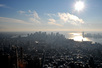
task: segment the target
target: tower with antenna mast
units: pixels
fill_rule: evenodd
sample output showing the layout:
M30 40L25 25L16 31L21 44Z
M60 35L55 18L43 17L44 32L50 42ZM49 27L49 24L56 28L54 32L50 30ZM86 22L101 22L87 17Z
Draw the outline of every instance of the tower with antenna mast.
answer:
M84 34L84 30L82 33L82 43L84 40L84 36L85 38Z
M84 39L85 35L84 37L84 32L82 32L82 36Z

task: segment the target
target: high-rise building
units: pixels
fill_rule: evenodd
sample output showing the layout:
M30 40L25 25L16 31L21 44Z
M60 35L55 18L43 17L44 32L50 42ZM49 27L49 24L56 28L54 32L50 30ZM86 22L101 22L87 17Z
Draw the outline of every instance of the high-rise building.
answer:
M82 32L82 36L84 39L85 35L84 37L84 32Z

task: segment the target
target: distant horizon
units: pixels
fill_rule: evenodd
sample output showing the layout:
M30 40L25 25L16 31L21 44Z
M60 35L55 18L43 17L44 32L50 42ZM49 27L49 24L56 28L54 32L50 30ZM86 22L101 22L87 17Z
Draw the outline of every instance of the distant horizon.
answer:
M53 32L54 34L58 33L64 35L66 39L73 39L75 41L81 41L82 37L85 41L97 42L102 44L101 39L102 41L102 37L101 36L102 36L102 32L99 31L15 31L11 32L13 31L9 32L5 31L7 32L0 32L1 36L2 34L6 35L5 34L11 35L9 34L16 36L22 35L33 34L37 32L43 32L41 33L46 32L46 34L51 34ZM86 35L87 35L85 38L83 38L82 33L84 32L85 34ZM97 37L93 35L97 35L98 37L100 36L100 38L94 38ZM88 35L89 33L91 36ZM92 35L94 37L91 37ZM98 35L98 34L99 34L100 35Z
M0 31L0 33L28 33L41 32L62 32L75 33L83 33L81 32L90 33L102 33L102 31L42 31L38 30L40 31Z

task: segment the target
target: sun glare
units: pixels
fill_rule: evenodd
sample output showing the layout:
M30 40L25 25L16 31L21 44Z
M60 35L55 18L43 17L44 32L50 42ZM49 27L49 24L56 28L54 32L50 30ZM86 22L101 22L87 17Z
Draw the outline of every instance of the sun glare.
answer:
M82 36L82 33L69 33L73 36L69 39L73 39L75 41L91 41L87 38Z
M84 6L84 2L80 1L77 1L75 4L75 10L79 11L83 10Z
M83 38L82 36L77 36L73 37L74 41L83 41L81 40L86 41L91 41L87 38Z

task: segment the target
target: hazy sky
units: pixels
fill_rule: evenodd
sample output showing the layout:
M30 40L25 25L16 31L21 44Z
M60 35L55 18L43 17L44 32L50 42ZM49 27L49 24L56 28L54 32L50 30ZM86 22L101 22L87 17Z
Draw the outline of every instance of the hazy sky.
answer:
M75 10L75 3L80 0L1 0L0 1L0 31L102 31L102 0L81 0L84 4L84 6L83 10L79 11Z

